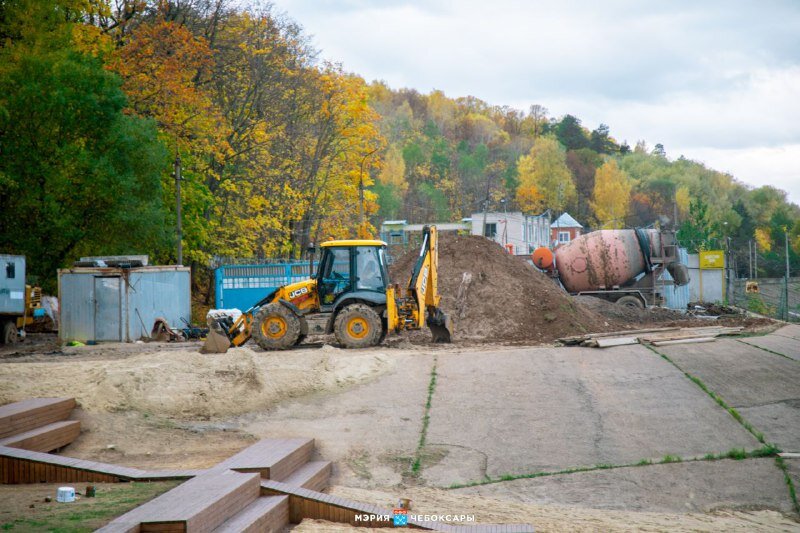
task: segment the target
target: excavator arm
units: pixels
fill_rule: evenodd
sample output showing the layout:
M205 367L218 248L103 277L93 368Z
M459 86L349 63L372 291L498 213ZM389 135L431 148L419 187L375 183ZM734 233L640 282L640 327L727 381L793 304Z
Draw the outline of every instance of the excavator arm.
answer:
M407 288L408 298L414 302L410 309L406 308L410 313L410 320L414 323L415 329L420 329L425 321L432 332L434 342L451 342L452 325L450 319L439 307L441 298L438 289L438 238L436 226L425 226L423 230L423 240L419 255L413 269Z

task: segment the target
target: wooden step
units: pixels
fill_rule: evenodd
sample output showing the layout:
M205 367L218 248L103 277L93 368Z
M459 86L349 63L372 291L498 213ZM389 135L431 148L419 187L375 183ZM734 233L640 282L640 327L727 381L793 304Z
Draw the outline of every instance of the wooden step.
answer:
M9 437L0 440L0 446L5 446L33 451L44 452L49 452L67 445L74 441L80 434L80 421L63 421L53 423L22 433Z
M314 449L314 439L264 439L240 452L215 466L212 470L220 470L229 469L241 472L257 472L265 479L285 479L295 470L309 461Z
M289 521L289 496L263 496L258 498L247 507L214 530L215 533L240 533L273 532L282 531Z
M225 521L238 513L260 497L259 474L225 471L209 471L189 480L175 488L119 517L99 531L110 532L123 531L138 524L140 532L163 531L188 531L200 533L211 532Z
M0 439L29 431L55 422L67 420L76 404L74 398L35 398L0 406Z
M328 461L311 461L297 469L285 479L277 480L292 486L318 491L322 491L328 487L332 469L332 464Z

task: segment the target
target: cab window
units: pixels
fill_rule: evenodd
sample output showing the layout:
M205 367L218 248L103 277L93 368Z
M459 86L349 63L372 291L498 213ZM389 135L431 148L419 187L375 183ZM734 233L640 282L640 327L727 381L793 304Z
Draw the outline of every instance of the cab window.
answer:
M385 287L378 248L372 247L359 247L356 249L357 289L376 290L383 291Z

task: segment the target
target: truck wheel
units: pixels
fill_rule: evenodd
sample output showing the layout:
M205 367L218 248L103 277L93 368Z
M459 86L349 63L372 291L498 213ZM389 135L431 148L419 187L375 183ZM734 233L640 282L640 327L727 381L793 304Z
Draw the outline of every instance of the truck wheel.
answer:
M12 344L16 344L18 340L18 334L15 323L12 321L4 321L0 326L0 343L8 345Z
M645 307L643 303L637 296L627 295L623 296L616 301L616 304L628 307L634 309L642 310Z
M299 338L301 329L300 319L289 309L279 303L272 303L263 307L255 314L252 335L258 345L265 350L282 350L290 348L296 344Z
M351 304L339 312L335 320L334 331L337 341L345 348L363 348L377 345L380 341L383 330L381 317L374 309L364 304Z

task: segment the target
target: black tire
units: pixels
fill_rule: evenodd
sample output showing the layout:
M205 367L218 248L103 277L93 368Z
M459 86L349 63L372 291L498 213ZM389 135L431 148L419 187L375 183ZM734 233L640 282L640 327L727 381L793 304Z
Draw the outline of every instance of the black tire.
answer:
M371 307L364 304L357 303L349 305L340 311L336 318L334 328L335 337L340 345L345 348L362 348L374 346L379 344L383 330L381 316Z
M295 345L300 337L301 327L300 318L289 309L279 303L271 303L261 308L255 315L251 333L257 344L263 349L268 351L289 349Z
M641 299L635 296L630 295L626 295L618 299L615 303L619 305L625 306L634 309L642 310L645 308L644 304Z
M0 344L11 345L17 343L18 339L18 334L15 322L13 321L5 321L0 324Z

